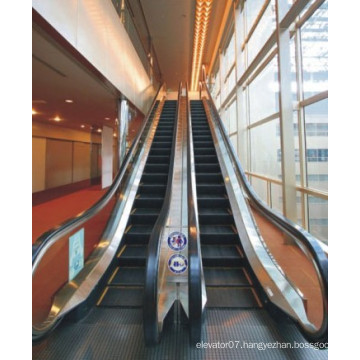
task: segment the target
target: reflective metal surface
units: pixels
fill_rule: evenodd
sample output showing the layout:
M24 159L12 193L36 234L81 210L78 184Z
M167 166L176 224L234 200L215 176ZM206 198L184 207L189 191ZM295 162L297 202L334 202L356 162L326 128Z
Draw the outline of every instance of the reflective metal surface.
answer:
M201 340L203 317L203 312L207 301L207 297L201 252L199 219L197 199L195 160L192 127L192 123L188 87L186 87L187 131L187 166L188 202L189 252L189 315L190 341L193 345L197 343Z
M225 185L233 213L236 226L241 239L244 250L249 261L254 271L263 287L273 302L294 318L300 318L302 322L311 328L311 324L308 321L302 299L294 288L284 276L279 267L275 266L273 261L265 247L257 226L249 209L229 156L219 130L215 126L213 122L210 122L210 127L215 143L215 147L219 161L220 167L225 180ZM204 100L204 105L208 118L211 118L207 102Z
M327 341L327 259L315 239L298 226L289 220L267 208L262 203L249 185L232 146L227 136L209 92L205 83L203 81L202 86L203 101L210 123L211 130L215 141L216 150L224 177L238 232L241 238L246 255L257 277L271 302L275 304L298 323L305 336L312 340ZM312 263L317 273L322 299L322 303L324 315L320 326L315 327L308 319L301 292L288 280L268 250L260 234L249 207L248 200L253 203L269 221L293 238L303 252Z
M55 244L62 239L74 229L80 226L94 216L106 206L108 200L114 196L120 185L121 192L118 197L117 203L100 242L97 247L88 258L81 272L72 281L67 283L55 294L51 309L45 321L33 325L33 339L41 337L50 329L67 313L86 299L97 284L113 258L120 243L139 183L153 139L159 119L162 104L160 104L150 125L149 120L150 111L145 121L142 128L132 146L115 181L106 194L94 206L75 218L70 220L48 237L44 236L43 243L39 240L35 245L33 259L33 267L32 272L34 278L39 265L47 252ZM130 161L134 161L131 165L131 171L127 172ZM163 96L160 87L157 96ZM146 127L150 130L146 135ZM155 97L151 110L155 104Z
M181 250L175 250L169 247L168 241L171 234L180 233L184 235L187 242L188 236L187 213L187 184L186 180L187 158L187 151L186 147L187 141L186 104L186 99L179 89L178 104L178 119L176 133L176 141L174 157L174 170L172 176L172 189L169 207L169 211L161 238L160 257L158 285L159 290L158 320L161 325L175 300L179 300L186 314L189 315L188 304L188 244ZM186 270L178 274L173 272L169 264L171 257L178 255L182 256L187 263Z

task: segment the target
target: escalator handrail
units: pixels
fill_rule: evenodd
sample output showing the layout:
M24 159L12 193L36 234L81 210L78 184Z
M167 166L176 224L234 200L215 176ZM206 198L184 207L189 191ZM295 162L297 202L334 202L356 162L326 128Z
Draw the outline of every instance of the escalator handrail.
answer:
M212 112L222 135L225 144L231 157L232 161L243 187L251 201L255 205L257 209L279 227L299 241L299 244L304 253L310 254L311 260L315 265L321 282L323 297L323 309L324 313L322 325L316 332L320 338L327 339L327 333L328 323L327 319L328 305L328 260L326 255L318 242L318 240L305 230L281 214L276 212L267 205L256 193L249 182L242 167L225 129L217 110L205 80L205 72L203 68L201 87L202 91L206 90Z
M71 218L54 228L47 231L40 236L33 245L32 250L32 273L34 274L39 263L49 248L65 235L95 216L105 207L116 192L120 187L129 164L131 160L134 156L139 144L141 143L140 140L143 134L160 92L165 83L161 83L154 98L141 128L124 159L118 172L112 184L106 192L93 206L74 217Z
M172 189L174 166L174 158L176 146L177 130L177 126L179 117L180 99L182 85L180 82L179 87L176 111L176 116L174 124L174 128L168 175L167 185L163 204L150 236L147 255L143 305L143 317L144 335L145 343L148 345L156 345L160 340L160 330L158 320L158 274L160 255L160 249L161 243L160 239L163 231L166 225L166 222L169 212Z
M197 202L196 180L195 175L195 166L192 131L192 123L190 106L190 102L188 94L188 85L186 82L186 101L187 127L187 181L188 203L188 248L189 270L188 274L189 294L189 317L190 341L194 344L198 343L201 339L201 333L203 309L202 304L202 270L201 251L199 231L199 222Z

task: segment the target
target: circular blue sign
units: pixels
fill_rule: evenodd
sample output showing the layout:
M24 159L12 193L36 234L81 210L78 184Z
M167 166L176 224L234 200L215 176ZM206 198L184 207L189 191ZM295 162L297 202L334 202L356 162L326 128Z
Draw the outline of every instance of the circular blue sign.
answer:
M168 237L168 245L172 250L176 251L180 251L184 249L187 245L187 239L185 235L183 233L179 232L172 232Z
M171 271L176 274L180 274L186 271L188 265L188 261L186 257L180 254L175 254L171 256L168 261L168 266Z

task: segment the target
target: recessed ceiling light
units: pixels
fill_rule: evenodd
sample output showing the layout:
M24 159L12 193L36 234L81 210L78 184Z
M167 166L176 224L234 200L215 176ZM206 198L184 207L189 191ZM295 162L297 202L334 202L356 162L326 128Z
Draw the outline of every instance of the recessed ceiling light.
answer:
M81 128L85 128L85 125L81 125Z
M69 99L66 99L65 102L68 103L73 103L73 100Z
M102 129L98 128L100 129L97 129L97 132L100 132L98 133L102 132Z
M36 110L34 109L32 109L32 115L34 115L38 114Z
M49 119L57 122L63 121L62 120L58 115L54 117L55 118Z
M105 117L105 120L110 120L110 118L109 117Z

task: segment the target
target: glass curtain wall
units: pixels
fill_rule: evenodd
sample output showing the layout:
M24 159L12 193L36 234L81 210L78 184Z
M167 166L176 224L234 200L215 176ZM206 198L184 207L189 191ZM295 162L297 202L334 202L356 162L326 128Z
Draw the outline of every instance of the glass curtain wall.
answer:
M242 0L235 2L229 27L223 32L227 40L223 40L215 66L209 69L210 88L216 105L233 144L254 188L262 199L275 209L283 213L283 177L282 171L284 163L281 145L283 136L294 141L294 159L296 198L293 205L296 209L297 222L320 240L327 243L328 214L328 94L327 90L328 80L328 1L320 0L312 0L305 6L294 6L294 0ZM293 112L293 132L282 130L280 98L281 91L278 79L285 75L280 73L280 60L288 66ZM288 33L289 42L285 47L277 35L279 23ZM283 21L276 16L277 5L288 14L291 21ZM280 59L284 52L282 47L286 48L290 55Z

